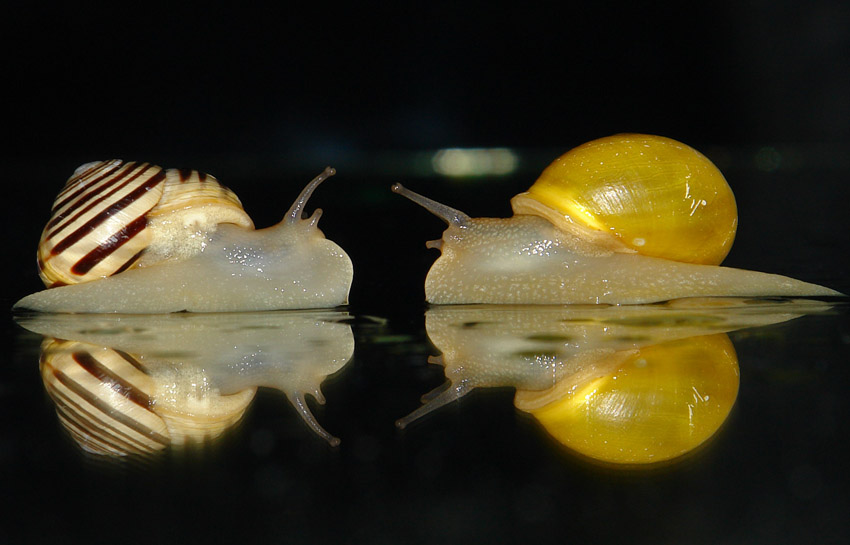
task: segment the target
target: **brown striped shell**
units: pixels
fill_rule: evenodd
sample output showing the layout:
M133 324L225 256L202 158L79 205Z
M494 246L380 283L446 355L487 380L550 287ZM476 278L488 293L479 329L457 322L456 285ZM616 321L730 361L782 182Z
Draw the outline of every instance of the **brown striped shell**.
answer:
M160 167L144 163L110 160L85 164L76 169L54 202L50 219L41 236L38 249L39 274L47 287L86 282L113 275L132 267L152 265L167 259L180 259L193 255L201 250L208 234L220 223L233 223L252 230L254 224L243 209L237 196L212 176L192 170L174 169L164 170Z

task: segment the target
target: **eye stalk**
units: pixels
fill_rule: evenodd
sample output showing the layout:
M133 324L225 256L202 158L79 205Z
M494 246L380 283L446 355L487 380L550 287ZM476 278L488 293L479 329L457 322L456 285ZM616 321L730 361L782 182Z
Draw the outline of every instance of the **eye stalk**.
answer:
M332 167L328 166L305 187L299 195L288 212L285 217L287 222L291 224L296 222L302 218L306 204L314 191L323 181L336 174L336 170ZM317 214L321 215L321 211L317 210ZM317 223L318 217L312 223Z
M469 222L470 217L464 213L458 210L438 202L405 188L402 184L396 183L390 188L394 193L399 194L418 204L450 225L461 227L465 226Z

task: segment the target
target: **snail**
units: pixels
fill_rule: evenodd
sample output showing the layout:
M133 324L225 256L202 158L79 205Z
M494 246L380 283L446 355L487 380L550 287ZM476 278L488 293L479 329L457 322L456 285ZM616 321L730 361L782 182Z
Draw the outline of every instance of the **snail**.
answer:
M85 164L78 168L57 197L38 246L39 274L49 289L24 297L14 308L53 312L86 312L161 313L181 311L211 312L330 307L346 304L353 275L352 261L338 245L326 239L317 226L322 211L318 209L308 218L302 218L307 201L319 184L336 172L329 167L306 186L278 225L257 231L236 195L212 176L192 170L164 169L151 164L113 160Z
M422 206L449 224L441 239L426 244L442 252L431 268L425 282L426 300L434 304L570 304L577 303L640 304L686 297L725 296L841 296L837 291L782 276L719 266L731 247L738 223L734 196L722 174L707 158L689 146L665 137L636 134L620 134L588 142L564 154L547 168L529 190L512 198L512 218L475 218L395 184L391 189Z

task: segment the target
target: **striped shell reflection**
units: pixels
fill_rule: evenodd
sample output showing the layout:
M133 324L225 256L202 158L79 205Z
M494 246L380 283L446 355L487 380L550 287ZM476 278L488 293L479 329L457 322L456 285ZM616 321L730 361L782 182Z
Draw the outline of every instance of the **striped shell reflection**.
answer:
M114 457L155 454L167 448L208 442L218 437L241 419L254 396L256 388L249 388L232 395L222 396L215 392L197 395L194 377L165 381L150 372L138 357L122 351L87 343L54 339L44 341L40 365L42 377L46 390L55 403L59 420L77 444L88 453ZM172 395L176 391L186 393L195 389L194 398Z
M134 357L122 352L74 341L47 340L43 343L40 370L46 390L55 403L59 419L74 439L84 450L97 454L116 456L154 453L170 445L168 428L162 418L152 411L153 381Z

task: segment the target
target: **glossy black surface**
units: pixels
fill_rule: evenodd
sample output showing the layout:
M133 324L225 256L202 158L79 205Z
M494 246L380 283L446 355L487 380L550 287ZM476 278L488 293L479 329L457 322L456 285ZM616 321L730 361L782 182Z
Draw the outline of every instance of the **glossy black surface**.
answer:
M730 333L742 369L739 396L727 421L706 445L676 461L649 469L620 469L579 458L547 436L535 419L512 408L512 388L480 389L400 432L392 423L419 405L418 397L443 381L441 367L426 364L426 355L434 353L423 333L421 312L400 313L383 325L365 319L352 322L357 344L352 362L323 384L326 407L310 404L323 426L343 441L334 449L306 427L279 391L262 389L240 424L211 447L173 452L153 459L105 462L84 454L62 429L37 373L39 337L11 325L12 341L3 380L3 479L14 506L6 509L3 539L8 542L100 542L122 535L122 540L141 544L158 539L194 542L249 539L297 543L476 541L515 542L530 539L551 543L563 536L599 541L774 542L825 541L846 534L847 482L844 470L848 375L848 308L842 307L776 325Z

